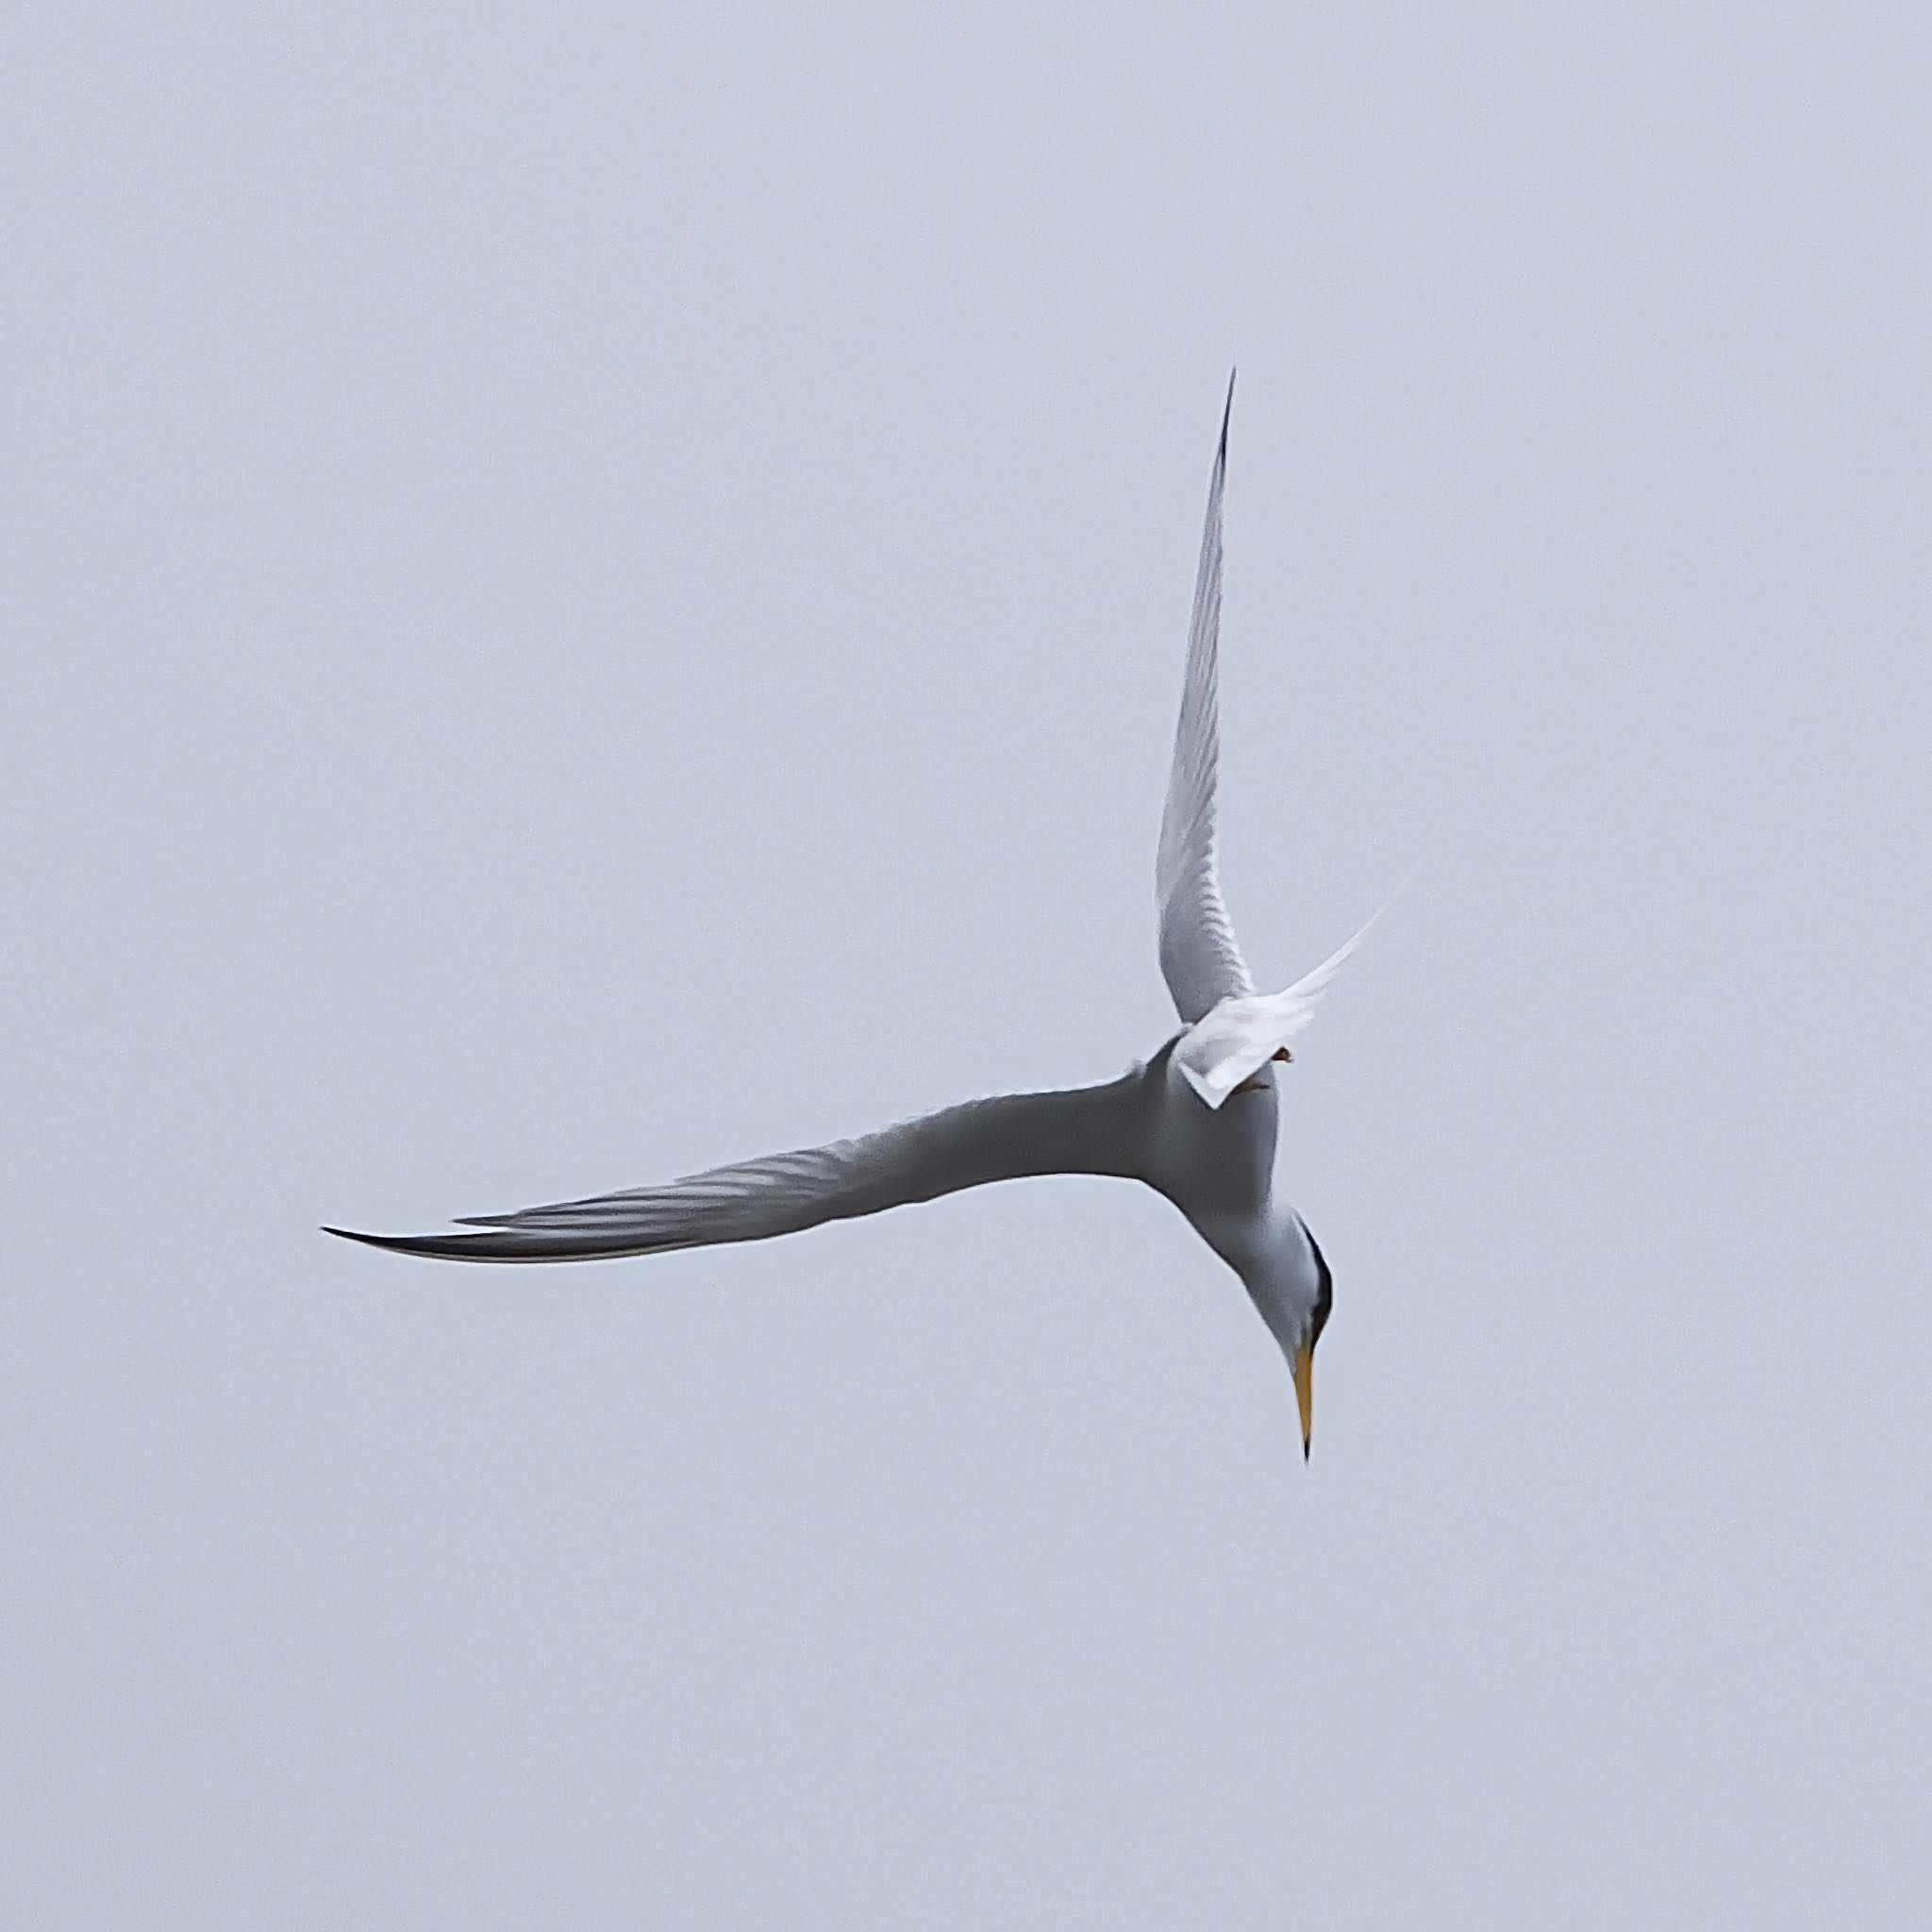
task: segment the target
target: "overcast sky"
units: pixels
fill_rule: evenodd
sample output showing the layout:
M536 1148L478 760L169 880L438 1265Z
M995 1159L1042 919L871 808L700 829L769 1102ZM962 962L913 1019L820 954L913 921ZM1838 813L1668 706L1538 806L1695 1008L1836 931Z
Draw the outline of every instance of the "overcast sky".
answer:
M22 1927L1531 1927L1922 1925L1932 1908L1927 1027L1928 16L1921 7L1041 8L205 6L22 11L2 64L5 714L0 1082L8 1237L0 1312L1 1920ZM453 1270L329 1242L318 1222L406 1230L841 1134L984 1090L1111 1076L1171 1030L1152 942L1151 866L1220 392L1237 361L1224 645L1224 872L1258 976L1284 984L1417 873L1285 1074L1283 1179L1336 1271L1308 1467L1283 1364L1234 1279L1155 1197L1108 1181L1027 1182L765 1246L572 1270Z

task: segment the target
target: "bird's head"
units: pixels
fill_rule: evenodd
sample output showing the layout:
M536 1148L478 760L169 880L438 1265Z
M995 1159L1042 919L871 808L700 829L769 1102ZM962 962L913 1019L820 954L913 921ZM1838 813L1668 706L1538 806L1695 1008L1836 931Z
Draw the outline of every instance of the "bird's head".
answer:
M1282 1246L1265 1292L1251 1281L1250 1288L1264 1318L1287 1358L1295 1389L1306 1460L1311 1452L1313 1399L1312 1392L1312 1357L1332 1310L1333 1280L1327 1262L1312 1234L1299 1215L1292 1215L1284 1232Z
M1305 1461L1311 1452L1312 1421L1312 1357L1332 1309L1333 1291L1332 1275L1318 1244L1304 1224L1303 1229L1315 1260L1319 1278L1317 1298L1310 1317L1305 1343L1291 1357L1304 1442Z

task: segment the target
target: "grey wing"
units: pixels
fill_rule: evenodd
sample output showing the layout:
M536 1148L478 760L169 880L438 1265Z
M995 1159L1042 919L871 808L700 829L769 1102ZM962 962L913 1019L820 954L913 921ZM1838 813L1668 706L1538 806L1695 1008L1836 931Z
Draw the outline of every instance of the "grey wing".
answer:
M627 1257L765 1239L1010 1178L1073 1172L1139 1178L1141 1071L1137 1069L1118 1081L1090 1088L988 1098L962 1104L856 1139L747 1160L661 1184L496 1215L467 1217L462 1224L486 1233L385 1237L329 1227L347 1239L415 1255L473 1261L538 1262Z
M1188 664L1158 853L1156 888L1161 968L1181 1020L1191 1025L1225 996L1251 994L1255 989L1227 914L1218 874L1216 844L1216 796L1218 756L1218 643L1223 572L1223 503L1233 383L1232 376L1211 480L1191 624Z

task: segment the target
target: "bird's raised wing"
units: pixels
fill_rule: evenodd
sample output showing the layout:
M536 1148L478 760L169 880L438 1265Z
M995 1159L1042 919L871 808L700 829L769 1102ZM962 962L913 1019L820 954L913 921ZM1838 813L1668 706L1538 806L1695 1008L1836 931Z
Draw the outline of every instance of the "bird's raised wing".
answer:
M1255 990L1223 900L1216 856L1216 797L1218 753L1218 641L1223 578L1223 505L1232 377L1211 480L1192 610L1186 677L1158 851L1156 889L1161 969L1180 1018L1192 1025L1224 997L1251 995Z
M385 1237L332 1227L325 1231L369 1244L421 1256L474 1261L537 1262L626 1257L765 1239L1010 1178L1065 1172L1139 1177L1143 1070L1137 1068L1115 1082L1080 1089L1000 1096L965 1103L855 1139L764 1157L657 1185L461 1222L485 1233Z

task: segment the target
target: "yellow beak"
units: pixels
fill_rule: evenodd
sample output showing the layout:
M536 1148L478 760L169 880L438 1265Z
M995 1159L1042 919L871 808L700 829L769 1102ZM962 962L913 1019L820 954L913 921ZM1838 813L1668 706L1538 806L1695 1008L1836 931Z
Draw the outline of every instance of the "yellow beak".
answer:
M1305 1344L1296 1351L1292 1358L1291 1369L1298 1405L1304 1442L1305 1461L1310 1455L1312 1426L1312 1348Z

